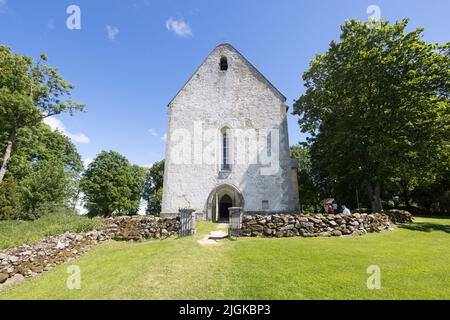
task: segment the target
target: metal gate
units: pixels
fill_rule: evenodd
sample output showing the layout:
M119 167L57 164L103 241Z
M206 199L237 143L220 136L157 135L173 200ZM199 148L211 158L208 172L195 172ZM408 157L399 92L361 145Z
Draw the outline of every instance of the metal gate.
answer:
M243 216L243 212L241 207L232 207L234 208L229 208L230 215L229 236L232 237L240 237L241 235L242 224Z
M194 210L188 209L180 209L179 212L180 223L179 236L182 237L190 236L194 234L195 232L195 217Z

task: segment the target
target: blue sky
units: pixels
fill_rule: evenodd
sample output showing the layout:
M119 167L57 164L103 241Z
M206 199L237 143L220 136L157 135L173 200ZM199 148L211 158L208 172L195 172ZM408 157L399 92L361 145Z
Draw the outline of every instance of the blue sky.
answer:
M65 78L76 86L74 98L87 105L88 112L71 117L61 116L51 124L63 129L73 139L84 159L91 159L102 150L115 150L127 156L131 162L142 165L149 165L164 158L164 139L167 123L167 104L215 46L224 42L231 43L253 63L287 97L289 106L303 91L302 74L315 54L325 52L330 41L339 37L339 24L348 18L368 19L367 8L376 4L381 10L381 18L393 21L407 17L411 18L410 28L425 26L425 39L430 42L448 43L450 26L450 0L411 1L393 0L386 1L342 0L290 0L269 1L257 0L121 0L70 0L43 0L39 1L19 0L0 0L0 43L9 45L16 52L36 57L43 52L48 53L50 64L58 67ZM67 7L74 4L81 8L81 30L70 30L66 28ZM289 116L291 145L304 139L299 130L296 116Z

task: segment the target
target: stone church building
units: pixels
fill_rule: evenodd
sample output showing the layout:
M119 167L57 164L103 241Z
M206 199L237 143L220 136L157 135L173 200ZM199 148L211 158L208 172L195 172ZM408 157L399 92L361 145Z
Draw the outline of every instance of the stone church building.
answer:
M168 125L162 209L162 217L175 216L180 208L189 208L203 214L207 220L218 221L226 221L229 217L229 207L242 207L246 214L266 214L295 212L299 210L297 175L297 165L290 157L287 118L288 109L285 97L241 54L229 44L222 44L215 48L171 102L168 107L169 127Z

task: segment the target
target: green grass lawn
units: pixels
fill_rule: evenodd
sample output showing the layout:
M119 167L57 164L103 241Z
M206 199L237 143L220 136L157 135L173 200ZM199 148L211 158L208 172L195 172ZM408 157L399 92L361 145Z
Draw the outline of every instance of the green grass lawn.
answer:
M19 286L0 293L0 299L450 299L450 219L417 218L416 224L398 227L395 231L354 238L320 238L252 239L224 240L220 246L204 247L197 244L198 239L217 227L210 223L198 224L198 234L194 237L134 244L110 242L97 246L88 254L76 261L63 265L40 277L27 281ZM81 280L82 286L80 290L70 290L66 288L67 266L77 264L81 269ZM369 290L365 284L369 275L365 272L370 265L377 265L381 268L382 286L381 290Z
M41 218L34 221L0 221L0 250L26 243L29 244L37 242L48 236L63 234L68 231L71 232L86 232L102 226L102 219L92 219L71 213L67 210L63 210L46 215Z

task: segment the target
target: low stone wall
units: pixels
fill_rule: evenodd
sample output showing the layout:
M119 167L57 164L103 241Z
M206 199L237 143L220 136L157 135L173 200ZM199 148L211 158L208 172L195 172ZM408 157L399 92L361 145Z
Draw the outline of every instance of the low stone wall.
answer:
M5 250L0 252L0 287L21 282L27 277L33 277L51 269L58 265L77 258L90 250L92 246L108 240L127 241L139 241L149 239L164 239L176 235L180 227L180 224L177 218L163 219L151 216L145 216L141 217L124 217L105 219L105 227L101 230L97 230L82 234L67 233L63 235L49 237L36 244L30 245L23 245Z
M413 217L411 213L407 211L403 210L392 209L385 212L386 215L388 215L392 223L396 224L413 223Z
M298 236L305 237L324 237L359 236L363 234L374 232L379 232L390 229L390 225L389 216L382 214L363 214L355 213L349 216L337 215L303 215L277 214L270 216L265 216L259 215L253 216L245 215L243 221L241 235L245 237L275 237L279 238L286 237L294 237Z
M180 223L178 218L162 218L151 216L140 216L138 217L122 217L106 219L105 224L106 225L105 230L111 239L118 241L141 241L149 239L159 239L163 240L170 237L177 235L180 228Z

